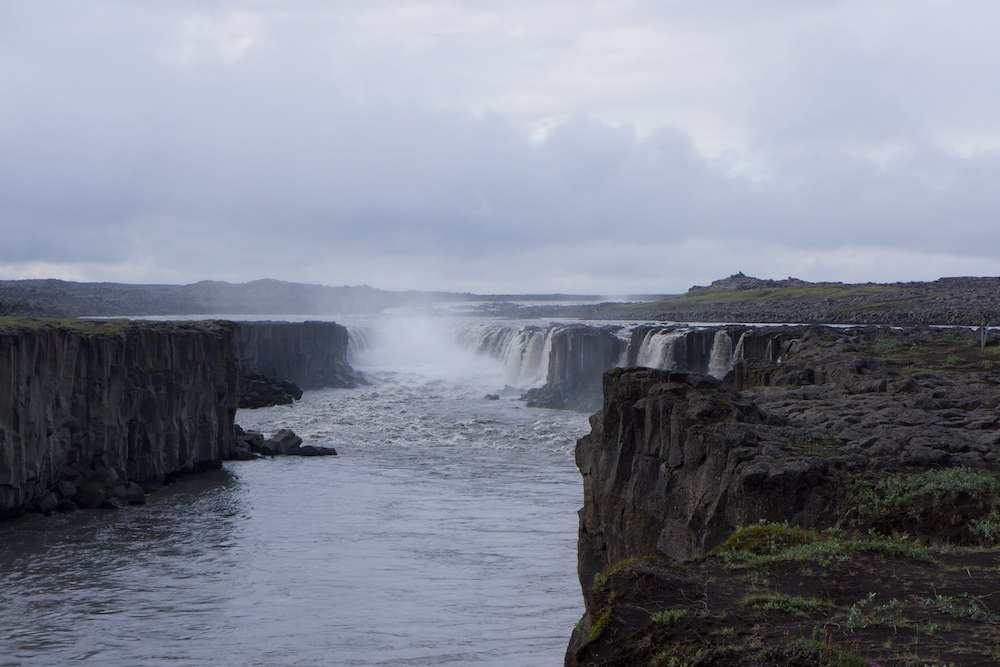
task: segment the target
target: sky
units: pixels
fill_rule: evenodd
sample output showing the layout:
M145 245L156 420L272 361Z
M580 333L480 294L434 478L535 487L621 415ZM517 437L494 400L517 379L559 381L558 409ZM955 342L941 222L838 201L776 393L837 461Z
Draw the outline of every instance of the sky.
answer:
M311 283L498 293L673 293L740 271L760 277L852 282L914 280L960 275L1000 276L1000 5L992 0L452 0L87 0L0 0L0 279L51 277L74 280L161 283L268 278Z

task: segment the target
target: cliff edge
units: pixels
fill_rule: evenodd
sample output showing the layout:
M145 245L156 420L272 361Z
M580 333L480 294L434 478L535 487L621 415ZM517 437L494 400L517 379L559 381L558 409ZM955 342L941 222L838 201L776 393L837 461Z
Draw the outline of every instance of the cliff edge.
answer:
M236 411L239 367L234 351L234 325L226 323L177 324L173 323L85 322L57 323L0 324L0 509L1 514L19 513L28 505L44 511L54 509L60 500L74 499L84 506L97 506L109 498L99 488L120 486L119 500L142 497L141 487L154 487L170 475L219 465L234 443L233 419Z
M584 505L580 515L578 571L587 609L570 642L566 665L853 665L996 664L1000 659L1000 608L992 598L1000 568L1000 376L994 366L1000 346L981 348L973 331L798 328L759 333L780 340L778 360L742 360L723 381L693 374L643 369L615 370L604 375L604 409L591 418L592 432L577 443L576 457L584 482Z

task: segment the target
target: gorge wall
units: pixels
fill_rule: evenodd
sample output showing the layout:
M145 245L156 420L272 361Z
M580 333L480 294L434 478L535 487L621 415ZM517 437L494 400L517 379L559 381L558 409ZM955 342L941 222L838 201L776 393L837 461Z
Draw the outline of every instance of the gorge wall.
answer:
M801 599L810 586L820 586L819 595L849 607L870 591L834 591L837 577L810 561L804 572L732 574L729 564L707 557L746 526L775 525L762 548L780 551L782 539L833 541L823 549L843 548L852 537L826 538L823 529L856 527L863 536L908 534L919 544L976 541L975 521L993 521L1000 503L1000 481L988 483L990 471L1000 471L1000 376L993 363L1000 345L980 350L974 331L848 329L791 327L748 333L742 344L756 359L740 358L724 381L683 371L616 369L604 375L604 408L591 418L592 432L578 441L576 459L585 484L578 543L578 571L587 610L571 641L566 665L667 664L666 657L697 665L823 664L813 645L801 661L758 658L750 643L766 641L768 627L789 628L763 618L746 601L768 586L784 586ZM864 520L856 497L889 477L904 485L925 475L951 469L970 472L982 489L994 489L979 498L959 490L950 500L914 495L893 519ZM700 614L674 630L650 615L672 604L677 617ZM985 586L998 571L993 566L979 578L956 577L956 598L970 595L962 586ZM856 548L906 553L907 545L877 542ZM866 564L865 568L918 567L908 562ZM830 602L823 614L849 613ZM705 627L726 632L708 642ZM740 644L738 653L726 653L717 647ZM760 630L752 642L747 639L751 625ZM717 608L698 603L702 592ZM905 590L879 593L899 596L901 606ZM827 624L846 622L838 615ZM916 490L931 486L920 480Z
M260 383L273 384L275 378L289 378L305 387L352 386L358 379L347 362L347 330L338 324L322 322L284 323L78 321L52 322L38 321L0 323L0 517L16 515L28 508L49 511L61 502L92 508L113 498L124 502L141 500L144 489L153 488L171 475L217 466L235 450L234 416L241 396Z
M323 387L356 387L360 377L348 364L349 333L346 328L334 322L307 321L303 322L241 322L236 325L236 343L241 369L293 382L303 389L313 389Z
M219 323L189 324L147 323L84 323L68 325L3 326L0 333L0 513L11 513L35 503L55 504L46 497L64 481L75 480L63 488L64 496L73 497L96 475L108 483L155 484L168 475L218 465L234 442L233 423L237 402L239 368L235 352L234 325Z

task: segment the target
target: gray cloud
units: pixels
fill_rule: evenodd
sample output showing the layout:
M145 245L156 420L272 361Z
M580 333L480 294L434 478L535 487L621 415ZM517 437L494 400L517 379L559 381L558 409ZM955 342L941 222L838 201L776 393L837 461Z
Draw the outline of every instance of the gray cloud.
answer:
M999 247L1000 95L990 85L999 63L988 27L998 12L988 3L967 3L960 14L935 3L748 3L406 2L62 2L14 0L0 7L0 278L45 274L132 281L246 280L264 276L311 282L492 291L670 292L741 269L765 276L855 280L931 279L943 274L1000 273Z

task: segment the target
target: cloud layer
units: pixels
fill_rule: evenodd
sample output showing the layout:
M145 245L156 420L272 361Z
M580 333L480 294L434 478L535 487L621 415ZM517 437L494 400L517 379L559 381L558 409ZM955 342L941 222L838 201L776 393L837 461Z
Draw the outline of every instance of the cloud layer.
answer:
M1000 274L1000 94L994 87L1000 65L990 28L1000 16L992 3L896 2L575 2L227 1L158 3L13 0L0 11L0 277L54 276L88 280L187 282L208 278L241 281L266 276L306 282L502 292L567 291L608 293L677 291L740 270L762 276L860 281L926 279L959 274Z

